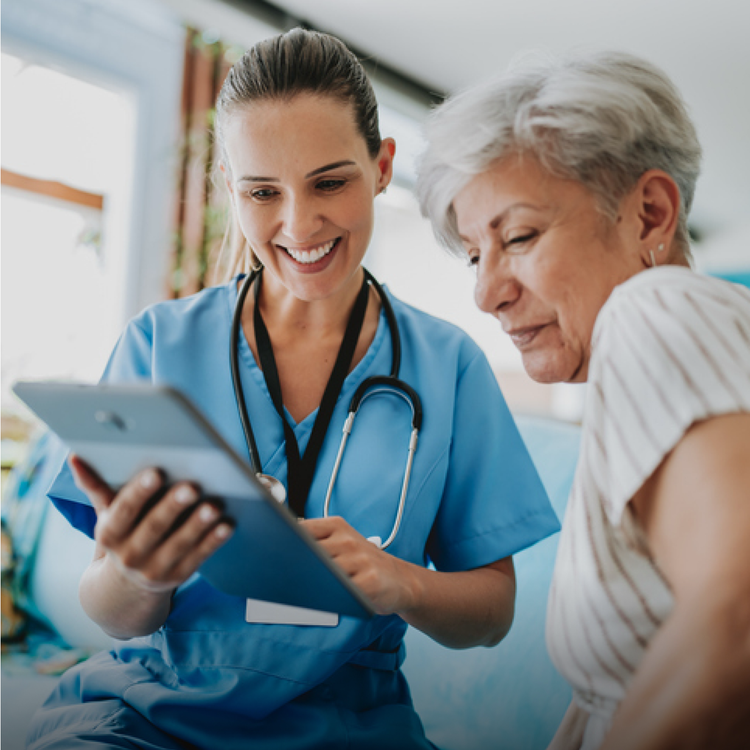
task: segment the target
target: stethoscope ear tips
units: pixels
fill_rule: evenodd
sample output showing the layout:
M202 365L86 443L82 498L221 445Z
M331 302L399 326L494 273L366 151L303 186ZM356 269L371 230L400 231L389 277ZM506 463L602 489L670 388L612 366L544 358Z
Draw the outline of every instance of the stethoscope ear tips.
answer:
M367 538L367 541L372 543L377 547L382 550L382 538L379 536L372 536Z

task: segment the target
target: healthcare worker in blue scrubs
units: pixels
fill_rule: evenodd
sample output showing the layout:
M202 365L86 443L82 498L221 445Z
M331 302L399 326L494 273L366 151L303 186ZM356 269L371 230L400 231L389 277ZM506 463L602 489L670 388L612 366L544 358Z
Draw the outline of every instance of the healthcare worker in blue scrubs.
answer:
M53 501L75 526L96 539L95 557L81 579L80 597L87 614L116 639L113 648L68 671L36 717L29 735L30 748L213 748L224 750L255 748L430 748L401 672L404 632L409 624L449 647L493 646L512 625L515 589L512 555L557 530L558 523L484 355L462 331L403 304L371 283L361 265L373 231L375 198L391 180L395 143L380 137L375 97L360 63L336 38L297 29L252 48L231 70L218 99L216 129L227 187L244 238L243 261L256 268L251 287L240 273L227 284L148 308L126 326L103 377L112 383L145 380L176 386L198 405L239 453L249 453L237 399L244 401L262 472L280 482L304 525L370 599L378 614L368 621L344 616L328 625L289 624L280 613L260 623L256 604L216 591L195 570L231 533L231 526L195 486L179 481L152 503L163 482L158 470L145 470L116 494L73 456L49 492ZM398 376L422 402L423 418L405 499L401 502L406 452L412 432L411 404L387 388L365 399L337 471L333 472L351 397L365 379L392 374L399 338ZM233 386L231 359L236 345L238 389ZM238 306L237 338L229 333Z

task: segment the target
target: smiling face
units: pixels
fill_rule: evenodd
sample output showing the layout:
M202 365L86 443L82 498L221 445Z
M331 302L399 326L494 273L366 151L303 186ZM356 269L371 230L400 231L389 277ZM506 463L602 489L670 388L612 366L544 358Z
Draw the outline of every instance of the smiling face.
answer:
M226 122L224 140L227 161L225 175L242 231L250 246L266 269L267 283L280 285L300 299L309 301L327 298L362 282L357 272L370 242L374 219L374 198L390 181L395 144L386 138L376 159L370 157L364 137L357 131L351 106L329 96L299 94L290 99L261 101L234 111Z
M475 178L459 193L453 203L458 229L470 260L477 273L475 299L480 309L496 317L521 353L526 372L537 382L583 382L587 378L593 328L598 313L615 287L643 269L640 246L627 240L636 236L634 217L621 214L613 225L597 209L596 198L579 183L554 177L531 156L514 156L503 159Z

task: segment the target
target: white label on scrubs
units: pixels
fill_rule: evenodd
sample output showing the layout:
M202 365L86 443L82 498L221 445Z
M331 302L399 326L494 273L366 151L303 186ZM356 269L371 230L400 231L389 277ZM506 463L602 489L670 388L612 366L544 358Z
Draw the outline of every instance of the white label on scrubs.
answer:
M331 627L337 626L339 619L339 614L253 599L247 599L246 608L246 621L250 623L269 624L308 625Z

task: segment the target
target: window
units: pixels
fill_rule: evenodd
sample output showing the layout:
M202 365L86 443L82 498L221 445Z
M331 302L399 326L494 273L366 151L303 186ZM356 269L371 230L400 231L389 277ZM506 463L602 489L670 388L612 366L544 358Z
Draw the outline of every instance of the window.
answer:
M111 301L117 278L113 271L112 244L107 242L106 217L114 196L128 190L130 181L134 117L129 97L19 57L2 54L3 111L2 196L3 212L2 235L3 259L2 292L2 376L4 397L12 381L23 378L61 378L95 380L102 370L119 323Z
M148 304L164 297L174 210L173 182L176 153L184 29L171 13L150 0L130 0L126 5L112 0L4 0L2 38L3 147L2 152L2 406L3 466L13 462L14 444L5 441L28 430L29 411L10 393L11 383L20 378L54 378L97 379L118 334L127 319Z

